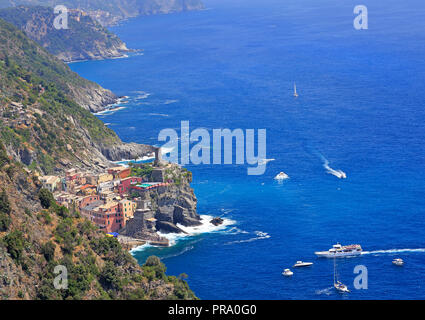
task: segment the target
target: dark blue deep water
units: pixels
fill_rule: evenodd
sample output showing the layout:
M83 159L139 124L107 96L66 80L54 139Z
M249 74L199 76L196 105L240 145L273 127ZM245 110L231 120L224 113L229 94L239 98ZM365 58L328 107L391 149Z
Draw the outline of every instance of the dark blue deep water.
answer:
M124 59L75 63L70 66L78 73L130 99L125 109L99 117L125 141L156 144L159 131L165 128L180 128L180 121L189 119L191 128L267 129L267 158L273 158L263 176L247 176L245 166L187 166L193 173L199 213L234 219L235 224L219 232L204 234L179 241L174 247L165 249L150 248L134 254L142 264L149 254L161 255L171 274L187 273L190 286L201 299L425 299L425 250L395 252L391 249L425 249L425 80L425 3L420 0L362 0L369 10L369 29L360 31L353 29L353 9L359 1L303 0L204 0L209 10L179 14L142 17L128 21L113 29L131 48L142 49L144 53ZM338 268L342 279L352 291L349 295L339 295L332 290L333 261L314 258L314 251L327 249L337 241L344 244L359 243L369 253L357 258L338 260ZM355 290L353 268L360 264L368 267L368 290ZM289 267L297 260L313 261L314 265L308 269L297 270L291 279L281 276L282 268ZM342 181L325 171L322 157L328 160L331 168L345 170L348 178ZM291 178L280 185L272 179L279 171L285 171ZM406 263L401 269L390 263L394 257L402 257ZM295 100L292 94L294 80L301 96Z

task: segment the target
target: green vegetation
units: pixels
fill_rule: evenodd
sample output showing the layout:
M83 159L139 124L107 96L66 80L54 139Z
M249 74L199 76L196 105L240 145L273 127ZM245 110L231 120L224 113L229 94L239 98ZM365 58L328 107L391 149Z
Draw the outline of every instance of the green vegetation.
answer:
M61 160L80 161L76 156L93 147L93 143L100 146L110 146L121 142L115 133L104 125L102 121L74 101L81 101L81 96L90 96L94 90L103 90L98 85L81 78L70 70L67 66L50 55L13 26L0 19L0 106L4 111L0 112L0 137L6 146L22 153L34 152L34 156L27 165L34 169L39 168L45 173L52 173ZM24 126L17 109L11 106L11 102L20 104L27 120ZM0 150L0 165L5 165L8 161L7 155ZM85 132L89 135L88 139Z
M0 194L0 232L6 231L9 227L11 222L10 212L11 214L11 208L9 200L5 190L3 188L3 190Z
M40 190L38 196L41 204L43 208L48 209L55 204L55 200L52 194L49 190L43 188L41 189Z
M150 180L153 169L153 168L152 164L147 163L145 164L141 163L141 164L130 163L131 169L131 176L142 177L146 179L146 180Z
M7 249L7 250L10 255L17 263L21 263L23 260L23 253L25 242L25 240L21 231L17 231L15 230L6 235L3 240Z

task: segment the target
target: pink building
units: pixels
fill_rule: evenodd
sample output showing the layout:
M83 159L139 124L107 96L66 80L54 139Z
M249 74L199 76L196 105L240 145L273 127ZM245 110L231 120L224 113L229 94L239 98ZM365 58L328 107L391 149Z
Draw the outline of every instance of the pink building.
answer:
M118 187L118 191L120 195L125 194L123 193L128 193L129 189L130 186L134 184L139 184L143 182L143 178L139 177L127 177L129 178L122 179L120 184Z

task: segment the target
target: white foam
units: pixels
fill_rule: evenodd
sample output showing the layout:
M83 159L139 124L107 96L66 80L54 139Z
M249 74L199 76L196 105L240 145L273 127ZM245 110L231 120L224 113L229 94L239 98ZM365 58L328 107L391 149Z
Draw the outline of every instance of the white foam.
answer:
M252 242L254 241L267 239L271 237L268 233L260 231L256 231L253 233L257 236L252 238L242 240L232 241L225 243L228 245L238 243L245 243Z
M148 98L151 94L147 92L143 91L135 91L133 92L137 94L135 97L132 98L135 100L143 100Z
M169 115L167 114L154 113L150 113L147 115L154 116L169 117Z
M168 104L172 104L180 101L176 99L170 99L166 100L163 104L168 105Z
M268 163L269 162L277 160L273 158L269 158L271 159L260 159L258 162L259 165L263 165Z
M159 235L165 237L170 241L170 245L176 245L177 241L182 239L206 233L210 233L217 232L221 231L225 229L230 225L235 224L234 220L224 218L222 225L215 226L209 222L215 217L208 215L201 215L201 225L199 226L187 227L177 223L177 225L180 229L186 232L186 234L164 233L158 232Z
M93 114L96 115L111 115L120 110L125 109L125 107L121 106L119 107L113 108L109 108L105 110L95 113Z
M133 254L137 252L139 252L143 251L148 248L153 246L148 243L143 244L145 245L138 246L130 250L130 253Z
M315 293L318 295L327 295L327 296L331 295L334 288L333 287L329 287L324 289L318 290L317 289Z
M337 170L334 169L329 166L329 161L321 155L321 157L324 163L323 162L323 166L327 171L327 173L331 174L339 178L340 179L345 179L346 177L346 173L343 171L339 169Z
M391 254L398 253L421 252L425 252L425 248L418 248L416 249L394 249L382 250L368 251L364 251L363 250L362 255L373 254Z

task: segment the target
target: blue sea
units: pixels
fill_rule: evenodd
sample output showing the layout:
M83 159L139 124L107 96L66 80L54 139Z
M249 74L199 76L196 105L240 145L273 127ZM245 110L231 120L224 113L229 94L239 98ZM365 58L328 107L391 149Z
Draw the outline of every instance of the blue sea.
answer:
M122 110L98 116L125 141L159 145L158 134L164 128L180 129L180 121L189 120L191 128L267 129L267 158L271 160L264 175L248 176L246 165L187 165L194 178L192 185L198 199L198 212L203 215L220 216L235 222L224 229L181 239L171 248L146 248L133 253L141 264L152 254L161 256L171 275L187 274L189 285L200 299L425 299L425 293L425 25L425 3L419 0L365 0L369 15L369 30L356 30L353 26L355 1L307 0L204 0L208 10L134 18L112 28L131 48L144 50L122 59L73 63L71 69L129 99ZM315 258L314 251L329 249L336 242L361 244L366 253L356 258L338 259L337 266L342 282L348 285L352 293L341 295L333 290L333 260ZM368 289L355 290L353 270L359 264L368 269ZM326 159L332 169L345 171L348 179L339 179L324 168ZM291 266L298 260L315 262L312 267L294 270ZM280 184L272 178L282 170L291 177ZM295 274L290 279L281 275L283 268L291 268ZM393 258L405 259L405 267L392 266ZM293 82L297 84L299 98L293 98Z

